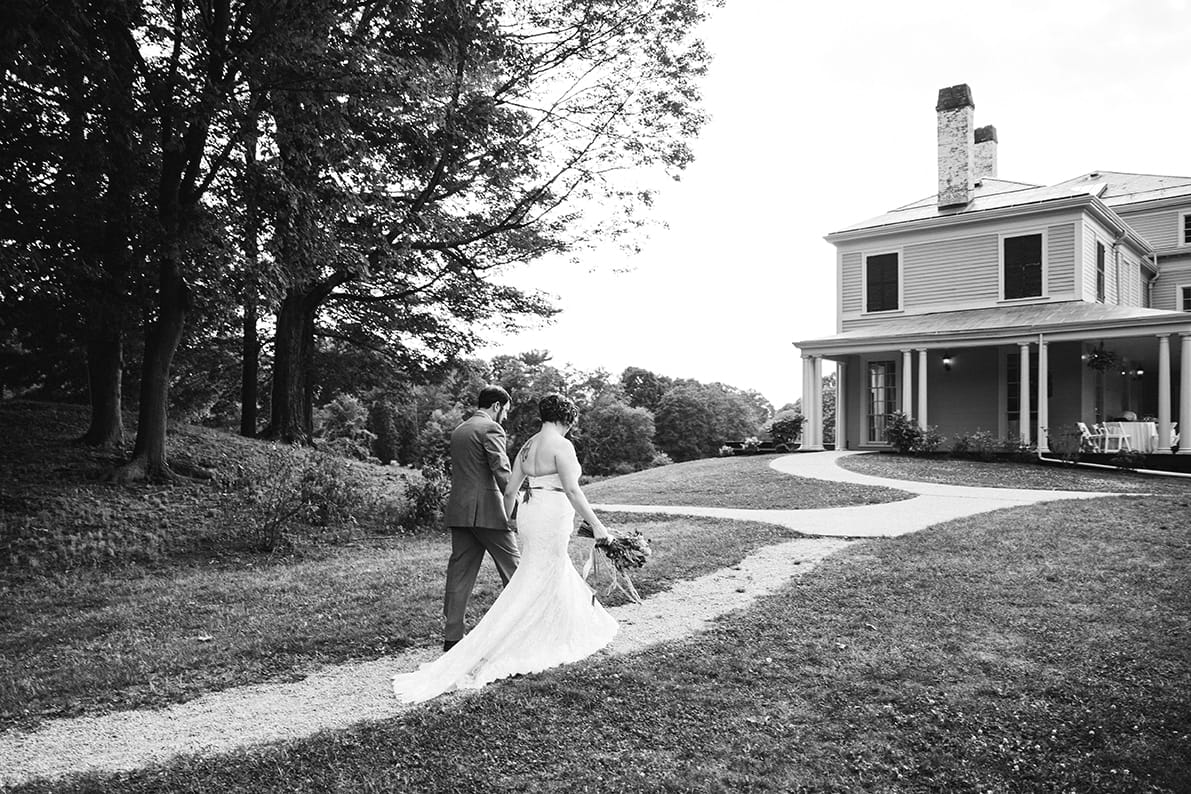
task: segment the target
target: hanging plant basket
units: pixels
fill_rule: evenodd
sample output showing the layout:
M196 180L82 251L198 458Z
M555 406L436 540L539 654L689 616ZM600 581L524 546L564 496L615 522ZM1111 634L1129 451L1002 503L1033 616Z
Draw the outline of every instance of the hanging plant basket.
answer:
M1112 367L1119 365L1120 357L1115 352L1109 351L1104 348L1103 343L1102 343L1088 353L1087 364L1088 367L1102 372Z

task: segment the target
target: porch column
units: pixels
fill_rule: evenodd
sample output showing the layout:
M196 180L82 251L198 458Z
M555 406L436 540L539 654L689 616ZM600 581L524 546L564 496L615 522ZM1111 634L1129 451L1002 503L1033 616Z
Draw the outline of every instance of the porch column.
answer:
M901 350L902 358L901 411L907 415L912 415L913 411L912 395L913 391L912 366L912 352L909 348Z
M1029 446L1031 442L1031 433L1029 417L1030 411L1030 390L1029 367L1030 357L1029 342L1019 343L1020 358L1019 367L1019 424L1020 442L1022 446Z
M1181 351L1180 364L1180 398L1178 415L1180 438L1178 455L1191 455L1191 333L1181 333L1180 338Z
M835 422L835 449L839 451L847 448L845 415L846 391L844 383L845 377L845 362L836 362L836 369Z
M802 411L804 419L801 431L801 449L808 449L811 445L813 423L810 386L811 376L810 356L805 353L802 357Z
M1158 447L1157 451L1161 453L1169 453L1171 445L1171 370L1169 334L1158 334L1159 347L1158 360Z
M1038 414L1037 447L1040 452L1049 452L1049 417L1047 387L1049 381L1048 374L1048 343L1039 335L1037 396Z
M811 356L811 363L812 367L811 402L813 418L812 443L811 450L823 450L823 418L822 395L822 356Z
M919 427L924 431L927 427L927 351L924 349L920 349L918 359L918 413L917 417Z

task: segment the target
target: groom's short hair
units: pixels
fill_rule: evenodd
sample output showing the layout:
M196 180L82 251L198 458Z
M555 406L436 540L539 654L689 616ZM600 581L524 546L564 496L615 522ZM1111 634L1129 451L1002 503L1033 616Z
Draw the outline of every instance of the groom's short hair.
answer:
M503 388L497 385L486 385L479 393L477 405L482 408L486 408L494 403L499 403L505 406L511 402L511 398L508 392Z

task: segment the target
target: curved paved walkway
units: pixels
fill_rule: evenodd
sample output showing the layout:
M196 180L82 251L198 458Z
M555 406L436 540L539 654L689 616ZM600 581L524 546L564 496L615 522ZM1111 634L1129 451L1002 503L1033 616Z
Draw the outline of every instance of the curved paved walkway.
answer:
M390 719L406 709L391 696L390 679L394 673L413 669L436 654L434 649L419 648L396 657L311 670L302 681L253 685L205 695L192 701L159 709L118 712L105 715L52 720L35 732L0 732L0 786L14 785L38 777L57 778L77 772L131 770L168 761L177 755L224 753L244 746L307 737L321 730L345 728L363 721ZM749 510L728 508L658 507L603 505L604 509L711 516L778 523L809 534L835 537L799 538L759 549L736 565L676 585L637 604L610 609L622 627L606 653L627 653L692 635L723 614L748 607L754 600L783 586L791 578L813 569L819 561L850 544L848 538L900 535L943 521L1005 507L1058 499L1089 498L1107 494L960 487L896 481L855 474L834 465L842 453L802 453L776 459L773 468L800 476L891 487L916 493L917 497L899 502L817 510Z
M1112 495L1102 492L1016 489L949 485L886 479L848 471L836 465L839 458L862 453L846 451L793 454L774 459L770 464L775 470L802 477L891 488L914 493L916 497L895 502L820 509L742 509L725 507L656 506L597 504L598 509L611 511L703 516L774 523L811 535L855 538L896 536L920 530L941 522L1002 508L1057 500L1097 498Z

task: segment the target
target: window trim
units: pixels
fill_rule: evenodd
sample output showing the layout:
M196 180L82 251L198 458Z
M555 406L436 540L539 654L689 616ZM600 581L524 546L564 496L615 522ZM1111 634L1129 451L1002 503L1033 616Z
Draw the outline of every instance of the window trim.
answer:
M904 311L904 257L902 248L868 251L862 251L861 256L861 316L867 316L884 315ZM872 257L883 256L893 254L897 256L897 307L890 309L868 311L868 260Z
M1178 224L1176 230L1176 245L1179 247L1191 247L1191 229L1188 228L1188 218L1191 217L1191 210L1181 211L1178 215Z
M1191 312L1191 308L1184 308L1183 304L1184 300L1184 292L1191 293L1191 283L1181 283L1175 285L1175 307L1176 311L1187 312ZM1188 298L1191 298L1191 294L1189 294Z
M1048 232L1046 226L1032 229L1017 230L1010 232L1002 232L998 234L998 301L1011 303L1044 300L1049 298L1048 287L1049 268L1048 263ZM1017 298L1005 298L1005 275L1004 270L1005 264L1004 249L1005 239L1029 236L1040 235L1041 258L1040 294L1035 296L1028 296Z

